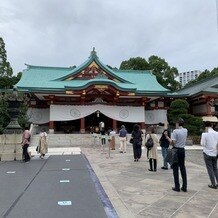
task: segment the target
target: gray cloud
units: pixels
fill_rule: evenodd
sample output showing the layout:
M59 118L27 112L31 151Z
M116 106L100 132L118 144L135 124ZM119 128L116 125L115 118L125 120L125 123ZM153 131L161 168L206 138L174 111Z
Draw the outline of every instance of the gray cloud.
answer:
M130 58L140 56L146 58L152 55L157 55L164 59L172 66L178 67L179 71L200 69L198 70L211 69L218 66L217 60L218 52L218 34L217 25L216 0L204 1L206 0L185 0L181 1L175 0L103 0L30 0L3 0L0 5L0 33L6 44L7 55L15 73L19 72L25 68L24 63L36 65L59 66L65 66L78 65L87 59L92 48L95 47L100 58L104 63L118 68L121 62Z

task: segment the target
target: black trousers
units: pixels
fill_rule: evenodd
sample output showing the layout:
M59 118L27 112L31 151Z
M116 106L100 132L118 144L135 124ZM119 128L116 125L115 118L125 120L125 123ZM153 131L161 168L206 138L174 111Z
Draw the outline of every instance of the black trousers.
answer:
M183 184L182 182L182 188L187 189L187 179L185 163L185 149L183 148L178 148L177 154L178 156L178 163L174 163L172 166L173 170L174 181L176 190L177 189L180 189L179 176L179 168L180 170Z
M142 151L141 146L140 146L133 144L133 151L134 159L140 159L141 157Z
M204 157L204 159L206 166L209 177L212 185L215 186L217 183L218 185L218 175L217 162L217 158L215 155L214 157L212 156L206 155L208 154L203 153Z
M28 144L24 144L26 145L23 145L23 157L25 162L29 161L30 159L30 157L28 153L28 149L29 145Z
M157 160L152 158L149 159L150 170L153 171L153 170L156 171L157 167ZM152 163L153 161L153 165ZM153 168L153 166L154 166L154 167Z

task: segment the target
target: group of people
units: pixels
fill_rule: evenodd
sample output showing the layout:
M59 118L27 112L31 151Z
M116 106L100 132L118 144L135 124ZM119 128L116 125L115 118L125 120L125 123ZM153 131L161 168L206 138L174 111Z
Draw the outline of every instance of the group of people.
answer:
M176 123L176 127L173 131L171 136L169 130L164 130L159 140L156 134L154 128L151 128L146 135L145 141L151 138L153 142L153 146L147 149L147 157L149 160L149 171L157 172L157 148L160 144L163 160L163 165L160 169L168 170L169 163L168 158L169 149L172 149L173 157L174 160L170 167L173 171L174 185L172 188L173 191L180 192L180 191L187 192L187 176L185 162L185 148L188 132L188 131L184 126L184 120L181 118L179 118ZM205 122L205 132L202 134L200 143L203 147L203 155L208 174L211 182L208 186L209 188L218 189L218 171L217 167L218 151L218 132L213 130L211 122ZM139 125L135 124L132 131L131 136L131 141L133 148L133 153L134 161L139 161L140 157L141 159L142 149L143 133L140 128ZM120 149L122 153L127 151L126 150L127 132L123 124L119 132L120 142ZM180 186L179 174L180 170L182 180L182 184Z
M174 184L173 191L180 192L180 190L187 193L187 176L185 162L185 147L188 133L187 129L183 127L184 125L184 120L181 118L179 118L176 123L176 128L177 129L173 130L171 137L169 130L164 130L159 140L156 134L154 128L151 128L146 135L145 142L150 138L152 139L152 147L147 149L147 157L149 160L149 171L157 172L157 148L160 144L163 160L163 165L160 169L168 170L168 162L167 158L169 151L169 146L173 150L174 160L176 159L171 166L173 170ZM207 171L211 182L208 186L209 188L216 189L218 188L218 171L217 167L218 151L218 132L213 130L211 122L205 122L205 132L202 134L200 143L203 147L203 155ZM132 131L131 136L131 141L133 148L133 153L134 161L138 162L141 157L142 153L142 144L144 135L139 126L140 125L135 124ZM29 148L31 133L26 127L22 137L23 159L24 162L30 162L30 155L28 151L28 146ZM42 129L40 136L39 143L37 147L37 151L42 159L43 159L48 150L47 137L46 129ZM127 131L123 124L119 132L120 146L120 153L126 153L127 135ZM115 137L116 133L112 128L109 132L110 140L110 145L112 150L115 150ZM180 187L179 173L180 169L182 180L182 184ZM101 134L104 136L106 131L102 127ZM102 137L102 143L105 144L105 138L106 137Z
M22 143L21 143L23 151L23 161L27 163L30 161L31 157L30 153L28 152L28 148L30 143L31 133L28 127L26 127L23 133L22 138ZM45 130L46 129L42 129L39 140L38 145L36 149L37 153L41 154L40 155L40 158L43 159L48 150L47 138L47 134Z

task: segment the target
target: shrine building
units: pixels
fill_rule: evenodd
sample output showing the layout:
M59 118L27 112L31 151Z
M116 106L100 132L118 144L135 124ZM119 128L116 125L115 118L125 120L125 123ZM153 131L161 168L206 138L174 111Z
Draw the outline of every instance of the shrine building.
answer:
M35 124L48 127L50 133L56 132L75 133L88 133L99 126L99 122L105 122L105 129L112 128L118 130L124 124L130 133L135 123L139 124L143 130L150 125L156 125L160 124L167 125L167 109L169 108L170 102L176 98L184 98L189 101L194 105L191 109L194 114L200 110L199 116L212 116L216 112L211 109L218 100L217 91L217 76L208 86L213 86L215 80L214 93L201 91L196 94L196 88L191 94L191 90L184 90L174 93L160 85L151 71L145 70L124 70L112 69L100 61L94 49L87 60L78 67L51 67L26 65L27 69L24 70L20 81L16 84L15 89L27 95L29 99L29 107L28 111L29 121ZM198 109L202 106L204 109ZM210 105L212 100L213 105Z

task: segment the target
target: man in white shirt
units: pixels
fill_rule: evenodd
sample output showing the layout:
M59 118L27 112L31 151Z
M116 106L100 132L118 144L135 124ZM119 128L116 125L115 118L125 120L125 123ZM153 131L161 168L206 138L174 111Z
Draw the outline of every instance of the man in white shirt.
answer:
M207 186L210 188L217 189L218 185L218 171L217 167L218 143L218 132L217 132L213 130L211 122L207 121L206 123L205 121L206 132L204 133L202 133L201 140L201 145L204 146L203 151L204 158L207 170L211 183L211 184Z

